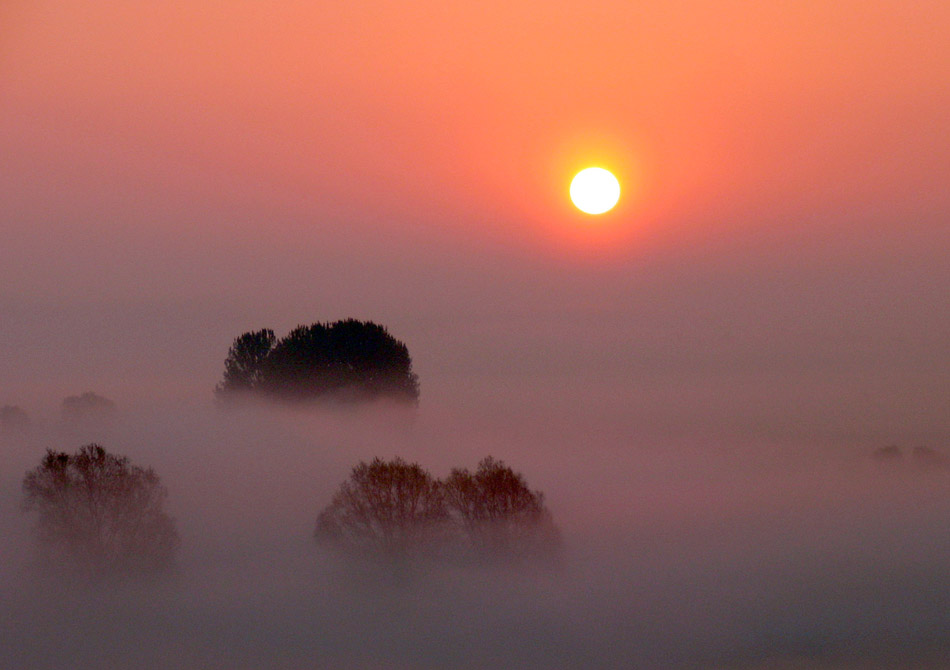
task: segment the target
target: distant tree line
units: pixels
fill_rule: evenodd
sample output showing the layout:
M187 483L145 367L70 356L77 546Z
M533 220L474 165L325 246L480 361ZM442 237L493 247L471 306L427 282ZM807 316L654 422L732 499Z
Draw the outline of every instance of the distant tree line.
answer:
M385 398L414 403L419 398L419 381L412 369L412 362L406 345L389 334L385 327L372 322L349 319L340 321L298 326L282 339L277 339L273 331L266 329L244 333L235 339L226 358L223 379L215 389L217 397L226 400L249 394L278 399L303 401L316 399L355 402Z
M316 519L315 536L319 542L356 556L399 562L412 558L466 558L496 560L549 558L557 554L561 539L541 492L530 490L522 475L491 456L481 461L476 471L454 468L445 480L437 480L417 463L409 463L399 458L358 463ZM97 578L120 574L154 574L171 569L180 542L175 520L164 510L168 494L154 470L133 465L127 457L114 455L98 444L87 444L73 454L48 450L37 467L27 472L23 480L22 510L36 515L33 533L39 561L46 569Z
M522 476L500 461L488 457L481 461L476 471L454 468L445 480L437 480L417 463L408 463L398 457L388 462L377 458L370 463L360 462L317 518L315 536L318 541L352 553L394 559L421 556L469 555L473 557L504 560L555 555L560 543L559 534L541 493L530 489Z
M905 452L910 461L923 468L945 468L950 467L950 461L941 453L931 448L924 446L917 446L907 452L897 445L889 445L876 449L873 453L874 459L880 463L899 464L905 460Z
M438 480L420 465L397 458L387 461L378 458L357 464L316 519L314 535L319 543L354 556L401 562L411 559L441 558L505 561L556 557L561 537L541 492L530 489L522 475L492 456L482 460L474 471L454 467L446 478ZM65 566L86 575L162 573L172 567L180 541L175 521L165 510L167 491L154 470L133 465L127 457L114 455L98 444L86 444L73 454L48 450L38 466L24 476L22 509L36 515L33 531L39 557L51 568ZM947 468L948 460L939 451L919 446L910 452L912 460L929 468ZM877 461L895 463L905 458L903 450L893 445L874 451Z
M88 391L78 395L68 396L61 402L61 416L64 423L73 425L88 422L96 422L105 421L115 417L117 413L115 402L93 392ZM31 428L32 422L28 414L20 407L16 405L5 405L0 408L0 431L25 432Z

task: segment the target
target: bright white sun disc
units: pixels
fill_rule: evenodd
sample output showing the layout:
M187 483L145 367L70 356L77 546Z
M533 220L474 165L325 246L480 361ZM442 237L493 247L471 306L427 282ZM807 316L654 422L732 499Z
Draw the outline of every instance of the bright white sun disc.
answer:
M571 182L570 191L570 198L576 207L587 214L602 214L613 208L619 200L620 192L620 184L614 175L604 168L592 167L580 171Z

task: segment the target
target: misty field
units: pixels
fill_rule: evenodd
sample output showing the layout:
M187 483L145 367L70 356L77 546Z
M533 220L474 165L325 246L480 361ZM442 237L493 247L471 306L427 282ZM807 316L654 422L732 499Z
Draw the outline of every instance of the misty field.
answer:
M111 667L301 668L308 667L458 668L516 667L751 668L946 668L950 626L950 536L950 472L912 462L879 462L868 449L800 444L767 444L645 433L621 422L600 431L567 405L550 414L512 409L508 419L470 408L464 411L434 404L430 407L300 411L264 406L222 412L199 404L128 410L102 426L72 426L53 421L3 442L2 499L2 667ZM487 453L504 458L545 494L565 543L556 565L458 563L418 560L400 567L342 557L313 542L313 520L357 460L397 455L424 463L440 477L457 464L472 466ZM29 519L18 511L21 479L48 444L79 444L94 438L157 470L169 490L169 510L177 520L182 543L174 572L154 578L117 578L85 583L37 572L30 559Z

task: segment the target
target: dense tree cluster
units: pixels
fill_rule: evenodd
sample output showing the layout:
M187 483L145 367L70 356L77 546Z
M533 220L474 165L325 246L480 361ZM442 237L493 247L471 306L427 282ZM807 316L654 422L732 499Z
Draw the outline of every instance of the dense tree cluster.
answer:
M171 565L179 540L174 521L163 509L167 493L155 471L131 465L128 458L112 455L98 444L88 444L73 454L49 450L38 467L27 473L23 483L23 510L38 513L34 533L42 556L53 564L70 566L86 574L97 575L121 572L152 572L164 570Z
M217 396L226 400L247 393L287 400L331 399L345 401L361 401L385 398L411 402L418 401L419 385L406 345L392 337L384 327L374 323L348 319L341 321L298 326L282 339L277 339L272 330L266 329L245 333L234 340L226 359L223 379L216 389Z
M474 474L466 469L454 469L444 481L436 480L418 464L406 462L399 458L389 461L378 459L357 465L317 519L315 534L316 540L359 553L393 558L419 554L457 553L460 547L479 557L504 558L553 555L559 545L559 534L550 513L545 506L543 494L529 489L523 477L502 462L489 457L482 461Z

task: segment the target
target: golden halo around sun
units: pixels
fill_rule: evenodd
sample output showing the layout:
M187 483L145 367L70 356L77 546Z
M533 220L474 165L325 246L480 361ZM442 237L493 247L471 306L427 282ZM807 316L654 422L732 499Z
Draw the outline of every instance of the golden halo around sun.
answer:
M607 170L599 167L591 167L580 171L573 179L570 186L570 197L575 206L583 212L593 215L602 214L612 209L618 201L620 196L620 184L614 175Z

